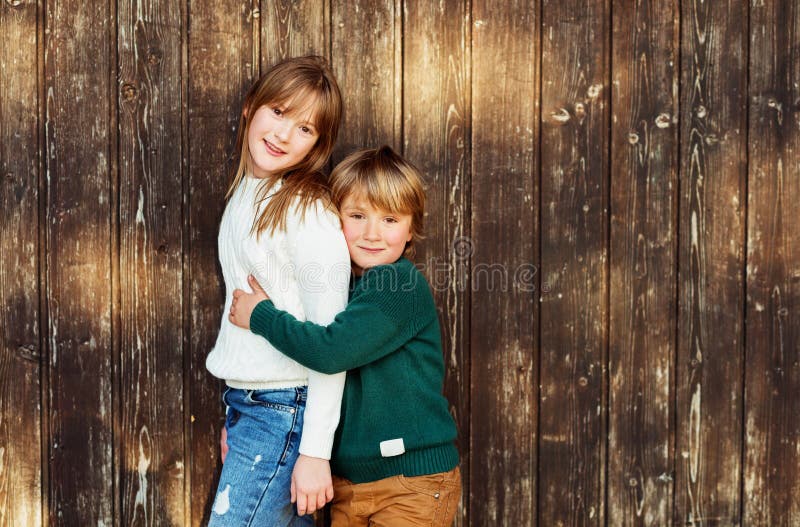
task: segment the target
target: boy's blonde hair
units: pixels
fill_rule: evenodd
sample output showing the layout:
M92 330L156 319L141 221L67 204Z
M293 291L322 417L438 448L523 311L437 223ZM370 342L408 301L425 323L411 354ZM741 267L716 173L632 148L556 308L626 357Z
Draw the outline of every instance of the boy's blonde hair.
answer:
M250 119L260 107L267 105L283 106L286 113L304 113L311 108L315 127L319 133L317 141L307 156L298 164L262 183L259 189L259 199L265 199L277 182L283 180L281 188L273 194L269 202L255 221L252 229L255 234L285 228L287 212L297 198L301 213L318 198L329 202L329 189L322 171L334 147L343 111L342 97L333 73L323 58L316 56L304 56L285 59L270 67L249 90L245 98L240 119L236 144L239 162L230 184L226 197L230 197L243 179L253 168L249 166L251 157L247 138L250 126Z
M353 195L364 199L374 207L395 214L410 214L412 219L410 230L412 238L407 244L404 252L405 256L414 256L414 243L424 238L423 233L423 225L425 205L425 192L420 171L388 146L382 146L378 148L360 150L350 154L335 167L329 178L333 204L340 209L345 199Z

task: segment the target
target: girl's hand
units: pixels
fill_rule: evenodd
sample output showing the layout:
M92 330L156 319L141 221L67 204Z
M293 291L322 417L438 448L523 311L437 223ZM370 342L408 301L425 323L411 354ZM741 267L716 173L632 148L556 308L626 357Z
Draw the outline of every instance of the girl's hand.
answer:
M220 443L220 448L221 460L223 465L228 452L227 437L227 430L224 425L221 430Z
M311 514L322 507L333 498L333 488L329 460L307 456L301 454L296 461L292 475L291 488L291 502L296 503L298 515Z
M239 289L234 290L232 304L230 309L229 318L230 322L239 327L246 329L250 329L250 319L252 312L257 304L264 300L270 299L254 277L250 274L248 277L248 283L253 291L251 294Z

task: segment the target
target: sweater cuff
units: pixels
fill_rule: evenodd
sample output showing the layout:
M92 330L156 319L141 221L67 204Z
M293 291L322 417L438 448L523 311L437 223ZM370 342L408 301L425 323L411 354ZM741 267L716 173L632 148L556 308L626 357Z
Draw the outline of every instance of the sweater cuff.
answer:
M278 314L278 311L271 300L267 299L258 303L251 314L250 319L250 330L254 333L266 338L267 338L268 330L272 324L276 315Z

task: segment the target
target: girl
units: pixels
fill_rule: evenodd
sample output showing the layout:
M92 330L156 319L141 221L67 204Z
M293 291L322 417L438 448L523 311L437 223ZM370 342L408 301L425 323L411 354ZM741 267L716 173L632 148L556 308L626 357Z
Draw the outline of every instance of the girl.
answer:
M254 292L235 291L229 317L233 323L265 337L282 352L312 369L330 373L348 370L341 418L331 462L334 473L334 496L331 510L333 527L378 525L443 527L452 524L460 494L456 427L442 392L444 368L437 311L428 284L417 268L406 257L421 234L425 198L418 171L388 147L357 152L343 160L331 174L332 198L339 210L355 276L347 307L327 326L300 321L275 304L251 277L250 284Z
M342 113L342 98L332 73L319 56L287 59L269 69L246 94L237 137L238 167L229 188L218 240L219 256L227 292L225 313L231 305L233 289L246 287L248 274L270 285L268 289L274 303L300 319L327 325L346 304L350 262L338 218L331 210L328 187L321 173L334 145ZM283 355L263 339L234 326L224 314L216 344L206 359L207 370L225 382L226 421L221 440L227 449L209 526L313 525L309 514L332 498L329 458L339 413L345 375L324 375L309 370Z

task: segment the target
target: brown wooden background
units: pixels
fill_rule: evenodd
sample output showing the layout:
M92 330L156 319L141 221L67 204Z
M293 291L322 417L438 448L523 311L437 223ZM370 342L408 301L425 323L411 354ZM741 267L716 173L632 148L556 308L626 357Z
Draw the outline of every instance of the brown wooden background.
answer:
M533 0L219 1L153 0L3 0L0 4L0 295L2 335L0 358L0 526L201 525L205 520L218 471L219 384L204 371L204 358L217 333L223 291L216 262L216 235L227 179L224 174L244 89L277 57L315 52L329 57L346 96L347 114L335 159L358 145L393 144L425 170L429 187L428 239L419 257L437 291L445 342L448 395L459 426L465 485L458 526L800 526L800 6L796 0Z

